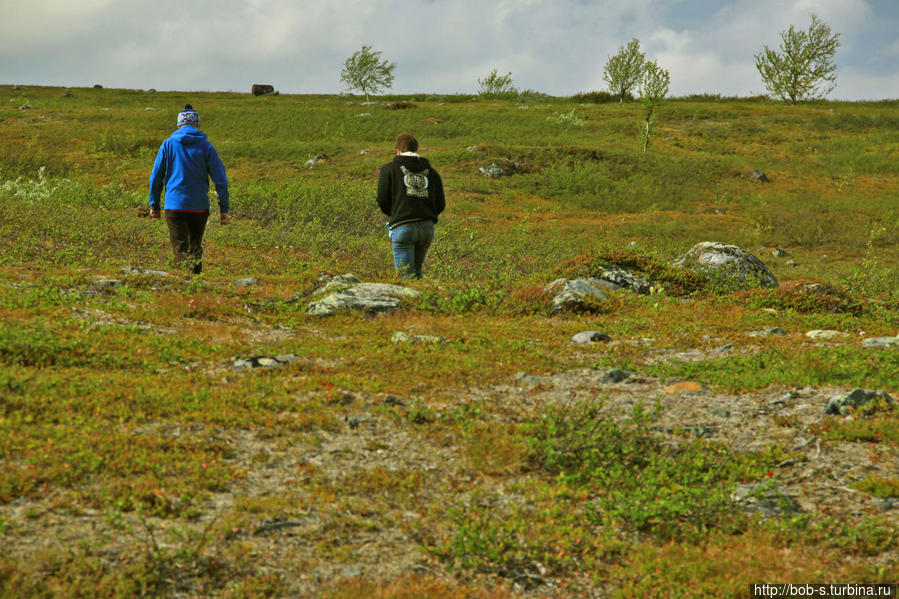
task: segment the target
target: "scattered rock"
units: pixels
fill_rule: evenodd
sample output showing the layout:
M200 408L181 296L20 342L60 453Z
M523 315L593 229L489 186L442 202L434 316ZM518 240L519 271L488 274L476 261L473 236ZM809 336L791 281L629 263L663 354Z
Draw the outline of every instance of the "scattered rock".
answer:
M602 283L595 279L577 279L571 280L563 278L554 281L544 288L544 292L553 296L551 311L555 313L566 311L573 312L589 311L595 308L599 302L605 302L607 298L601 289Z
M247 277L234 281L234 286L247 287L255 286L259 284L259 280L254 277Z
M892 509L899 506L899 498L893 497L886 498L874 498L873 501L874 505L882 512L890 511Z
M823 340L832 339L840 337L845 337L849 334L839 331L833 330L811 330L806 333L806 336L811 339L818 340Z
M403 300L411 300L419 297L419 292L401 286L378 283L364 283L351 274L338 276L314 294L321 299L308 303L305 314L316 316L329 316L344 310L352 310L372 314L396 311L401 307Z
M611 369L602 376L600 380L601 383L618 383L623 381L630 377L632 373L631 372L618 369Z
M834 396L829 402L825 410L825 414L838 415L847 415L854 409L862 406L876 400L883 400L888 403L892 403L892 397L882 391L874 391L857 388L847 394Z
M34 109L33 105L27 102L26 103L20 106L19 105L19 110L25 110Z
M471 145L473 146L468 146L465 151L472 152L477 152L481 151L481 147L478 145Z
M232 368L240 369L272 368L301 360L301 357L290 354L283 354L274 356L264 356L236 357L232 359L231 364Z
M612 339L606 334L595 331L585 331L575 334L570 341L575 344L582 344L602 342L608 342Z
M513 380L514 380L528 384L535 384L541 382L542 378L537 376L529 375L523 372L519 372L513 376Z
M621 268L610 268L602 271L597 278L601 282L612 289L619 289L624 288L629 289L639 294L649 294L652 286L652 282L637 276L631 272Z
M760 513L766 516L778 516L786 514L794 514L802 511L794 498L789 496L782 486L772 481L737 485L733 497L734 501L746 511Z
M870 338L863 340L862 345L867 348L895 348L899 347L899 336L894 337L882 337Z
M383 106L388 110L400 110L416 108L415 104L411 102L401 101L397 101L393 102L389 102Z
M522 167L519 163L508 160L504 160L499 162L494 162L486 166L479 167L479 171L486 177L491 178L495 178L523 173Z
M290 520L285 520L283 521L275 521L263 524L254 530L253 534L257 536L271 532L300 526L302 524L298 521Z
M61 97L68 98L68 97L72 97L73 95L70 89L66 88L61 95Z
M118 279L98 278L90 282L90 289L97 291L105 291L124 286L124 282Z
M356 429L362 424L368 421L368 419L364 417L358 416L346 416L344 419L345 421L351 429Z
M305 164L308 168L312 168L321 161L325 161L330 160L328 156L324 154L320 154L306 161Z
M273 85L263 84L252 84L251 91L252 95L256 96L275 95L275 91Z
M727 343L713 350L710 355L712 356L721 355L733 349L733 344Z
M391 338L391 343L398 344L408 343L411 344L444 344L447 342L446 338L440 336L422 335L412 335L406 332L400 331L396 331Z
M369 153L369 151L365 149L363 149L359 151L359 155L368 155Z
M753 170L750 174L750 178L757 181L764 183L768 183L770 181L764 172L757 170Z
M764 264L759 259L737 246L724 244L719 242L700 242L673 262L674 266L700 271L713 278L728 289L733 291L757 287L777 288L778 284L777 280Z
M784 250L780 248L776 248L772 250L772 254L774 257L781 258L789 256L789 254Z
M168 277L169 273L165 271L127 267L123 267L123 274L128 275L142 275L147 276Z
M746 335L754 337L774 335L783 336L787 334L785 330L779 327L771 327L761 330L755 331L751 331Z

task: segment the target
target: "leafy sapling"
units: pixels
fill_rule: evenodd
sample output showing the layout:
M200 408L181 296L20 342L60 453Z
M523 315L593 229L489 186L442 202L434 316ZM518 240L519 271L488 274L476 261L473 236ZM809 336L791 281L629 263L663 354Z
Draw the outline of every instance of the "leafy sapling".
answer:
M641 101L645 110L645 127L643 149L645 154L649 143L651 128L656 119L656 110L667 94L670 80L668 71L660 67L656 61L647 61L644 66L641 93Z

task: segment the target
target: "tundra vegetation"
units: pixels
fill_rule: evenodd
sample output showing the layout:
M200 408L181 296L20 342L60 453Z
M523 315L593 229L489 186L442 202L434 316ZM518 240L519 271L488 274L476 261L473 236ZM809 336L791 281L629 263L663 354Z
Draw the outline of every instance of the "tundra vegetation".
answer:
M382 98L367 107L344 97L62 89L5 85L0 97L0 598L18 597L591 597L745 597L752 582L895 582L899 577L898 404L885 398L825 415L829 398L859 388L899 397L899 349L888 341L899 333L898 102L812 102L794 106L761 98L669 97L654 130L653 153L643 153L643 107L635 102L598 103L527 93L508 99L422 95ZM420 282L399 282L420 293L392 314L309 317L304 307L325 276L353 273L363 281L396 283L383 216L374 204L374 182L400 131L413 132L445 180L448 202ZM229 170L233 224L207 230L204 274L194 277L173 269L163 223L145 217L149 168L180 107L189 101L202 113L203 125ZM669 261L707 239L735 244L760 257L780 286L729 292ZM652 278L650 294L613 290L582 313L552 314L545 286L557 278L588 277L614 265ZM486 177L479 168L490 163L515 165L507 176ZM608 342L570 343L582 331L604 332Z

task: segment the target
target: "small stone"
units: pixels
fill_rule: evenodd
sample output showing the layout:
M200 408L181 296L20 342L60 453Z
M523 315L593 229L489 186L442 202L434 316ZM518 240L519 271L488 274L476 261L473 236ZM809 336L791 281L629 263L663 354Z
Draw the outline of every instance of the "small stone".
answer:
M355 429L359 427L362 423L368 422L366 418L358 416L348 416L344 419L351 429Z
M758 170L754 170L750 173L750 177L754 180L765 183L769 182L768 178L764 172Z
M115 279L111 279L101 278L95 280L91 282L91 287L99 289L111 289L123 286L125 282Z
M840 331L832 330L811 330L806 333L806 337L817 340L822 340L833 339L839 337L846 337L848 334Z
M712 351L710 354L714 356L723 354L733 349L733 344L729 343L721 346Z
M234 285L237 286L248 287L258 285L259 280L253 277L247 277L249 278L244 278L234 281Z
M862 341L863 347L870 348L882 348L899 347L899 336L895 337L885 337L869 338Z
M480 146L476 145L473 145L466 148L466 151L471 152L477 152L481 150Z
M142 275L149 276L168 277L169 273L165 271L154 270L150 269L143 269L128 267L123 267L123 274L128 275Z
M444 337L428 335L412 335L406 332L400 331L395 332L391 338L391 342L395 344L405 343L418 344L441 344L446 343L446 339Z
M782 336L787 334L786 331L779 327L772 327L757 331L752 331L748 333L748 336L754 336L752 337L775 335Z
M586 331L575 334L570 341L576 344L583 344L601 342L608 342L612 339L606 334L595 331Z
M631 376L631 372L618 369L611 369L602 376L600 380L601 383L618 383L623 381Z
M320 162L329 160L328 155L320 154L308 160L305 164L307 168L311 168Z
M400 331L396 331L391 338L391 343L398 344L411 342L412 336L408 333Z
M780 248L776 248L772 250L772 254L773 256L778 258L787 257L789 254L784 250Z
M283 364L295 362L301 359L300 357L292 354L280 354L273 357L278 362Z
M899 506L899 498L890 497L888 498L874 498L873 502L880 511L885 512Z
M261 367L266 367L270 368L279 365L280 363L277 359L270 357L260 357L255 360L256 364Z

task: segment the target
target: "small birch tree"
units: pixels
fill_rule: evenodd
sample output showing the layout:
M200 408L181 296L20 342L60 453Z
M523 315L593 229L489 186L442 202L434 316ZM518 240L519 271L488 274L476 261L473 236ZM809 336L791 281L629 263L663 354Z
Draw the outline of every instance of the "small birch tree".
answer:
M626 46L620 46L617 54L609 59L604 67L603 78L609 87L609 91L618 96L621 103L627 95L640 84L645 66L645 54L640 52L640 41L634 37Z
M648 61L644 64L641 91L641 101L645 110L645 128L643 150L645 154L649 143L651 128L656 119L656 109L668 93L670 78L668 71L660 67L656 61Z
M376 93L385 88L391 88L394 79L393 71L397 65L386 60L381 61L381 51L372 51L371 46L364 46L345 61L341 74L341 79L349 89L358 90L365 94L367 102L369 98L369 94Z
M840 45L838 33L833 33L830 27L813 13L811 17L811 25L807 31L797 30L791 25L788 30L781 33L780 53L765 46L762 52L755 55L756 67L766 88L774 95L792 104L807 99L821 98L831 92L835 87L836 76L833 58Z
M514 94L516 90L512 83L512 75L510 71L505 75L500 75L495 67L484 79L478 78L479 90L479 95L487 97L508 94Z

